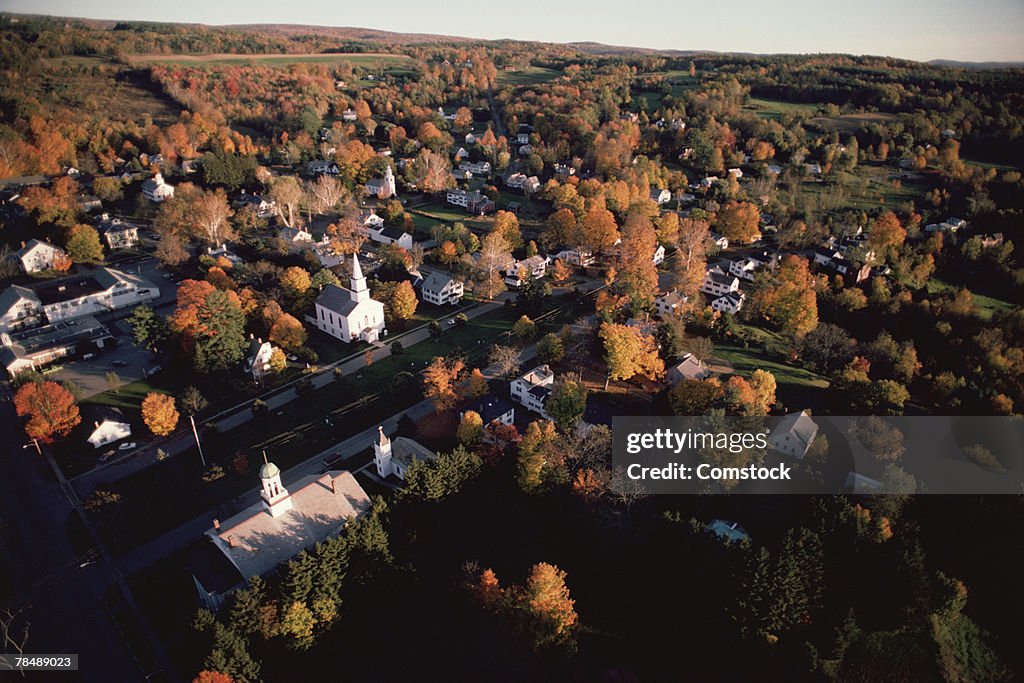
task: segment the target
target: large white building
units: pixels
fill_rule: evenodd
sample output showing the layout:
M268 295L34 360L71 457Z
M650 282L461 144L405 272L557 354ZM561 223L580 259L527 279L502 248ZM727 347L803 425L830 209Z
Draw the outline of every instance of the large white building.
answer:
M22 269L25 273L31 273L54 269L56 261L67 256L63 250L49 243L35 239L30 239L16 254Z
M364 186L366 194L383 199L388 199L397 196L397 192L395 178L391 166L388 165L382 178L376 178L368 180Z
M700 291L711 296L718 297L739 290L740 281L737 277L724 271L719 266L715 266L708 269L706 273L705 278L700 287Z
M546 270L550 260L547 256L538 254L519 261L513 261L505 271L505 283L512 287L516 288L520 287L524 282L526 278L531 276L535 279L540 279L546 274Z
M142 276L104 267L78 275L37 285L33 289L46 320L51 323L72 318L103 313L149 302L159 298L160 288Z
M325 287L315 302L316 317L313 321L318 329L347 343L358 340L373 342L386 334L383 303L372 299L360 266L357 254L353 254L353 267L349 290L330 283Z
M393 475L403 481L410 465L415 461L428 461L436 458L436 454L414 440L399 436L391 439L384 434L383 427L379 425L378 430L379 434L373 445L374 451L374 461L378 476L384 478Z
M434 271L424 281L421 288L421 294L424 301L435 305L456 304L460 303L464 293L464 283L453 278L450 274Z
M159 203L171 198L174 196L175 188L165 182L162 174L158 172L152 178L148 179L142 183L142 192L145 197L151 201Z
M204 604L215 609L221 605L228 594L241 586L251 577L266 575L302 551L340 532L349 519L359 517L371 507L369 497L349 471L331 470L321 474L311 474L294 481L290 489L284 486L279 468L266 460L259 471L261 500L223 522L216 520L206 534L213 543L196 549L189 562L196 588Z
M530 410L539 414L546 419L550 419L545 409L546 402L551 393L554 382L554 373L547 364L536 367L513 381L510 386L510 395L514 400Z

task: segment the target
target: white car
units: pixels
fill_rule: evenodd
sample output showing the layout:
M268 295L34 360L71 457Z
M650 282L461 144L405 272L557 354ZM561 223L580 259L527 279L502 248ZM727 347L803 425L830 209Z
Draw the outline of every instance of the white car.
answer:
M136 442L126 442L117 447L119 451L124 451L136 448Z

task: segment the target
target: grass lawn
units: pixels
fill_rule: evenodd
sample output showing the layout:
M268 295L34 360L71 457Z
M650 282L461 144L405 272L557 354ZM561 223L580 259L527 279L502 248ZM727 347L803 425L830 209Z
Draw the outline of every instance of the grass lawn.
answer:
M499 71L496 79L499 87L516 87L534 85L548 82L562 75L560 71L541 67L531 66L525 69L517 71Z
M990 320L996 312L1014 308L1013 304L1000 299L979 294L972 291L974 310L975 315L983 320ZM931 295L948 293L953 294L962 288L932 277L926 285L926 291Z
M786 406L787 410L801 409L809 405L820 404L820 399L830 384L826 378L805 368L796 367L766 358L760 344L766 342L769 348L773 347L776 335L768 331L759 343L752 343L746 349L742 344L730 343L720 343L715 345L713 357L727 362L732 366L734 373L748 378L754 370L760 369L773 373L777 383L777 397Z
M137 411L141 409L141 404L146 395L154 391L161 392L168 391L163 387L158 387L151 383L149 378L144 378L128 384L123 385L116 390L109 390L89 397L83 402Z
M750 97L742 109L756 112L759 117L774 120L780 120L785 114L812 114L816 112L819 105L815 104L789 102Z

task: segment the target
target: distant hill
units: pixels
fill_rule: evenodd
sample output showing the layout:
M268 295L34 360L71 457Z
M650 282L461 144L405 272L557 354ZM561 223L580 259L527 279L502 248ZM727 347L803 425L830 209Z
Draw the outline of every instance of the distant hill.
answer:
M967 62L951 60L937 59L925 62L930 65L958 68L976 69L980 70L1024 68L1024 62Z
M673 57L708 56L727 56L750 57L783 56L790 53L775 53L769 54L729 51L666 49L611 45L590 41L559 43L508 38L500 39L485 39L451 35L396 32L370 28L291 24L246 24L212 25L182 22L123 21L50 16L51 15L4 13L11 17L42 18L77 22L89 27L108 30L121 23L171 28L191 26L214 30L256 32L282 36L317 35L339 40L356 41L394 45L409 45L435 43L475 43L533 45L544 45L575 50L581 53L595 56L644 55ZM1024 68L1024 62L969 62L953 60L937 59L922 63L935 66L984 70ZM911 62L916 60L901 60Z

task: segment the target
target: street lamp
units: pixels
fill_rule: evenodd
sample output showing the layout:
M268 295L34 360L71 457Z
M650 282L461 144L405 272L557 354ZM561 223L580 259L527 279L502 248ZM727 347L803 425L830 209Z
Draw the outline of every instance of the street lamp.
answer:
M198 434L194 418L194 415L189 415L192 428L197 446L200 456L203 467L205 471L206 465L205 458Z

